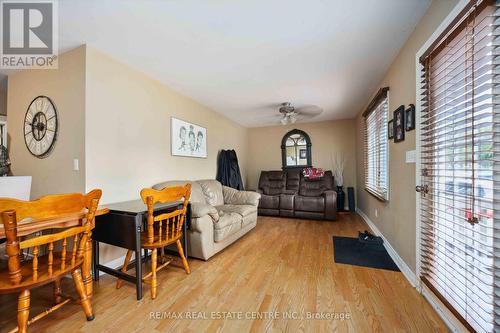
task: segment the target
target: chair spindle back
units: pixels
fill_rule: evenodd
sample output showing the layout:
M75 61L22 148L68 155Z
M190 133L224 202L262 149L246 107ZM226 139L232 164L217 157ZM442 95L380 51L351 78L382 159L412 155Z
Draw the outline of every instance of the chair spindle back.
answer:
M148 188L141 191L141 198L148 208L147 227L147 242L150 244L155 241L156 236L158 240L170 240L179 239L182 235L183 225L190 197L191 189L191 184L187 184L184 186L168 187L161 190L156 190ZM176 210L168 213L164 213L154 216L154 205L157 203L174 202L179 200L179 204L182 208Z

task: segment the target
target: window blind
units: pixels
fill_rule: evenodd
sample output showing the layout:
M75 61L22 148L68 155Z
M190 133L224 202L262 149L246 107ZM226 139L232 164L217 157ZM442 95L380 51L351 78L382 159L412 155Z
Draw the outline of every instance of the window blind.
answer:
M422 65L421 127L421 182L425 190L421 192L420 278L470 331L491 332L500 330L500 191L500 116L498 110L500 87L500 53L499 10L497 1L485 0L470 2L435 45L428 50L420 60Z
M370 104L364 114L365 134L364 146L365 150L365 189L377 198L381 200L388 200L388 174L387 167L388 161L387 124L388 102L387 93L389 88L382 88L377 94Z

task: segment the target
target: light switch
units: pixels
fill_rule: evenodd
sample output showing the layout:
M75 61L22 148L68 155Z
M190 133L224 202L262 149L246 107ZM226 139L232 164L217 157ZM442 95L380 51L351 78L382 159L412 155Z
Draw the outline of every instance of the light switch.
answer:
M74 159L73 162L73 170L75 171L79 171L79 161L78 159Z
M416 163L416 150L406 151L406 163Z

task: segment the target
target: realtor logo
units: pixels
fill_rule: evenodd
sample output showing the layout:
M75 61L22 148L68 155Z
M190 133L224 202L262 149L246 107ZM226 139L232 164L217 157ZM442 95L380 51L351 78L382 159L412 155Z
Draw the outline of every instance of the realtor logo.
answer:
M1 34L0 67L17 69L22 68L36 68L57 69L57 4L54 0L11 1L5 0L1 2L1 15L2 20L1 29Z

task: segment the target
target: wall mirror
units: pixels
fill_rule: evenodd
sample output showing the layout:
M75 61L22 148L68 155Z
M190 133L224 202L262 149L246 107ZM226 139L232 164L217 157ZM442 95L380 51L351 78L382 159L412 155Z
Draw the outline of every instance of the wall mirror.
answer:
M285 134L282 140L281 146L282 154L282 165L283 169L292 168L301 168L308 167L312 166L311 157L311 146L312 146L310 138L306 132L297 129L295 129Z

